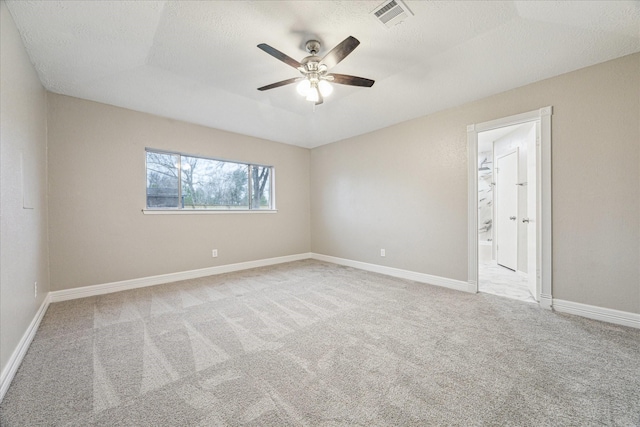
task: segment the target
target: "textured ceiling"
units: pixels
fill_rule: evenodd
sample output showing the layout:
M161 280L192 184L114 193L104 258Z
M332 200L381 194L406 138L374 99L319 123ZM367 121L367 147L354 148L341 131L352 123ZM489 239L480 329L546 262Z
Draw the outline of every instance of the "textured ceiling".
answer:
M640 1L503 1L405 1L415 16L388 30L369 13L383 2L379 1L6 1L43 85L51 91L248 135L306 147L313 147L364 133L570 71L640 51ZM322 42L321 56L351 34L362 44L331 71L374 79L376 83L371 89L334 85L334 93L316 108L296 94L294 84L259 93L257 87L298 76L297 71L256 48L257 43L266 43L300 61L306 54L303 43L312 37Z

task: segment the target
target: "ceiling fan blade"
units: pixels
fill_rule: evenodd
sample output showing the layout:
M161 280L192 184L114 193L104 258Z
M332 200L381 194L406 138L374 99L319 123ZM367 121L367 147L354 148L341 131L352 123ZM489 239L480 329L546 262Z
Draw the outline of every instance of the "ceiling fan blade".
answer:
M304 79L304 77L300 77L296 78L293 78L274 83L258 88L258 90L262 91L271 89L290 84L294 83L300 80Z
M352 36L349 36L324 56L320 63L326 65L328 70L329 69L335 66L354 50L360 43L357 39Z
M285 54L274 48L266 44L262 43L262 44L257 45L257 47L279 60L289 65L294 68L298 68L303 66L299 62Z
M327 76L332 76L333 78L332 82L340 84L347 85L366 87L371 87L376 81L369 79L355 76L340 74L330 74Z

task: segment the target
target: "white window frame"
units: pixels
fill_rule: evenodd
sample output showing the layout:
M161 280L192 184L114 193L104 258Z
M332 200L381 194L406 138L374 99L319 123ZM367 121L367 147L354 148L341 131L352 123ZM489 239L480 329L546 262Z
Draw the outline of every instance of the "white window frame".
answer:
M277 212L275 194L275 166L250 162L225 159L191 154L182 152L157 149L149 147L145 147L145 174L144 207L141 211L145 214L150 215L176 214L180 215L221 214L268 214ZM176 155L180 157L180 165L178 168L178 200L181 200L182 186L182 157L192 157L207 160L245 165L248 167L248 192L247 196L249 208L234 208L230 206L226 209L204 208L188 209L181 207L151 207L147 206L148 200L147 189L147 153L149 152L161 154ZM266 209L251 209L252 188L251 181L252 167L257 167L270 168L269 179L269 192L270 208Z

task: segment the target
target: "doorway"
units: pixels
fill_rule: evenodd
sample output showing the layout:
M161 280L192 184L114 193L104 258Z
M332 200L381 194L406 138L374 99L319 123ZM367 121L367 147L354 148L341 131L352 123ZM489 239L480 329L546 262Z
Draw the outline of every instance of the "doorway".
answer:
M478 168L479 187L478 193L479 239L479 254L482 246L492 244L491 255L484 254L480 256L478 267L478 291L532 303L538 302L538 295L535 276L529 277L528 272L536 270L535 257L529 257L528 253L535 253L535 234L530 238L529 231L534 228L535 209L535 182L528 186L528 179L535 181L535 148L538 130L536 120L478 133L478 159L487 159L492 168ZM492 224L488 233L484 224ZM488 204L492 204L491 209L482 208ZM528 198L529 192L534 195L533 199ZM531 167L533 174L528 173Z
M491 286L496 283L513 284L510 294L516 289L532 302L539 302L542 307L551 309L551 183L550 179L551 147L551 106L539 110L468 126L469 182L469 287L471 291L492 292ZM483 274L489 290L483 288Z

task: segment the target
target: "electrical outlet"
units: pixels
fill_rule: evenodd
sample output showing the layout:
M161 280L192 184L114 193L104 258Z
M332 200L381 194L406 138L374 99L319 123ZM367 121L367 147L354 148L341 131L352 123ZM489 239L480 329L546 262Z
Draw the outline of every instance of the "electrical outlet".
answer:
M218 257L218 253L217 249L213 249L212 252L212 257Z
M38 288L37 280L34 284L34 298L37 298Z
M380 251L380 255L381 257L385 257L386 256L386 252L385 249L381 249Z

